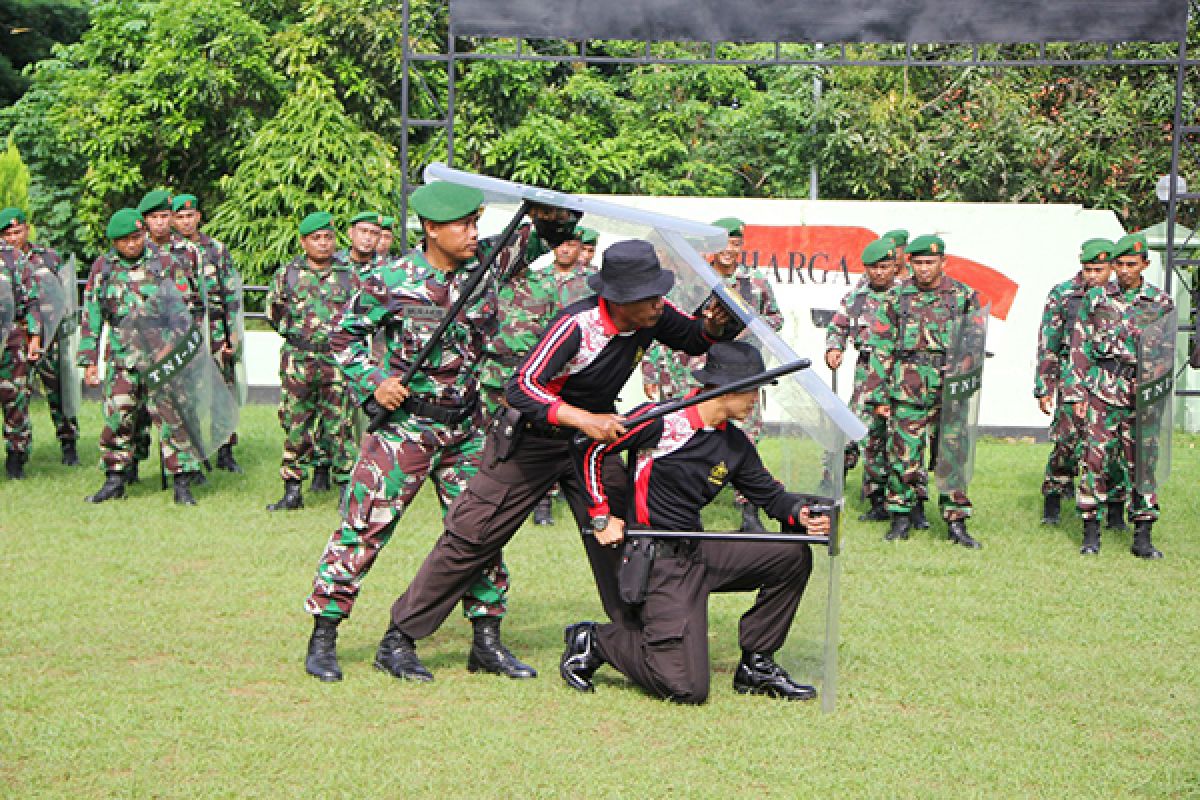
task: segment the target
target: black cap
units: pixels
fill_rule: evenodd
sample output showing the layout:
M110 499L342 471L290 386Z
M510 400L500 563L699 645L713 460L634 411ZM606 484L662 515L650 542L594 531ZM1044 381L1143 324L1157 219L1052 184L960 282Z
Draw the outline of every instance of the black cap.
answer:
M701 368L693 371L693 375L702 385L720 387L763 373L766 369L762 356L756 347L745 341L716 342L709 349L705 365ZM774 381L764 381L762 385L777 383Z
M613 244L604 251L601 270L588 278L588 285L603 298L615 303L629 303L653 297L665 296L676 282L674 273L662 268L653 246L645 240L624 240Z

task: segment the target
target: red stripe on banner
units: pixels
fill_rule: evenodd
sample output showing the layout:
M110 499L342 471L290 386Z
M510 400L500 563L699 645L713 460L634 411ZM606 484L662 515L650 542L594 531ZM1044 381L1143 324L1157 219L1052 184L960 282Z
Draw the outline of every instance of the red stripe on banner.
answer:
M861 255L864 248L880 236L865 227L808 225L781 226L747 225L744 230L744 248L748 262L783 272L790 270L808 270L862 273ZM996 269L964 257L947 255L945 273L978 291L984 304L991 303L991 315L1006 320L1019 288L1018 284Z

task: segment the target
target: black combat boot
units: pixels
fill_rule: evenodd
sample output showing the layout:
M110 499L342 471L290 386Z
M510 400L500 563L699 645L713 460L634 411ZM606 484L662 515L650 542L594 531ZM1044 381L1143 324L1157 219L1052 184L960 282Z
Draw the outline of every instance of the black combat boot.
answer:
M740 694L756 694L796 701L811 700L817 696L817 690L812 686L800 684L793 680L784 669L775 662L770 654L745 652L733 675L733 688Z
M300 480L286 480L284 494L280 500L267 506L267 511L292 510L302 509L304 507Z
M597 669L606 662L597 650L595 640L596 623L586 621L567 626L564 631L565 650L560 660L560 674L569 687L581 692L594 692L592 678Z
M1135 520L1135 531L1131 548L1131 553L1139 558L1150 559L1161 559L1164 555L1152 544L1151 533L1153 521L1149 520Z
M1061 495L1054 493L1044 495L1043 514L1041 521L1041 525L1056 525L1060 523L1061 517Z
M925 514L925 510L924 506L925 502L923 499L918 499L915 506L910 513L913 528L920 530L925 530L930 528L930 524Z
M1106 522L1105 527L1110 530L1116 530L1120 531L1129 529L1124 518L1125 514L1124 501L1108 501L1106 504Z
M6 467L7 477L12 480L22 480L25 476L23 467L28 454L9 449L7 452Z
M961 545L970 549L981 549L981 544L972 538L967 531L966 523L966 519L948 520L948 539L955 544Z
M311 492L317 493L331 491L330 467L327 465L322 465L314 467L314 472L310 487Z
M869 510L859 516L859 521L886 521L890 519L890 515L886 507L884 492L876 492L869 496L870 502L870 506Z
M217 453L216 464L217 468L233 473L238 474L243 473L243 469L236 461L233 454L232 444L226 443L219 448Z
M1099 553L1101 540L1100 521L1098 518L1085 518L1083 522L1083 536L1082 545L1080 551L1081 555L1096 555Z
M553 503L551 495L548 492L538 503L535 507L533 513L533 517L535 525L546 526L554 524Z
M334 682L342 680L343 675L337 660L336 647L338 619L316 616L314 620L314 626L308 645L305 664L306 672L324 682Z
M111 499L124 497L126 481L125 474L119 471L112 471L107 473L105 482L95 494L84 499L89 503L101 503Z
M193 473L185 472L174 474L173 480L174 496L174 503L181 505L195 505L197 504L191 492L192 478Z
M78 458L77 451L76 441L72 439L68 439L61 442L61 464L68 466L78 466L80 462Z
M433 674L419 661L413 639L392 624L379 644L374 663L376 668L387 672L397 678L422 682L433 681Z
M759 508L749 501L743 501L737 505L740 507L742 522L739 530L742 532L759 533L765 532L765 529L759 517Z
M884 535L884 541L907 540L909 537L909 533L912 525L910 512L893 512L891 515L891 525L888 532Z
M468 660L467 667L469 672L483 672L500 675L515 679L526 679L536 677L536 670L518 660L503 644L500 639L500 627L501 619L497 617L478 617L472 619L474 637Z
M139 461L134 457L126 474L126 483L131 484L138 483L140 479L139 474Z

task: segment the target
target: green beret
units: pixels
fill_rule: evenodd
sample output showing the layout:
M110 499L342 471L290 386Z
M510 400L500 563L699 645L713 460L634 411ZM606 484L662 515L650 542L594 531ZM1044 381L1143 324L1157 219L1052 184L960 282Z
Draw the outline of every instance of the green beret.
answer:
M1115 247L1112 241L1102 238L1094 238L1086 241L1082 244L1079 259L1080 263L1106 262L1112 259Z
M319 230L326 229L333 230L333 218L331 213L326 211L317 211L309 214L301 221L298 227L299 236L307 236Z
M349 227L361 222L370 222L382 226L383 219L382 215L377 212L371 211L363 211L353 216L349 221Z
M146 194L138 205L136 210L141 214L171 210L171 197L169 192L165 190L152 190Z
M885 233L882 238L891 240L896 247L903 247L908 243L909 232L904 229L895 229Z
M435 181L415 189L409 199L409 206L421 219L437 222L449 222L461 219L479 210L484 202L483 193L478 189L444 181Z
M723 229L731 236L742 236L745 226L743 221L734 217L726 217L714 221L712 225Z
M874 265L880 261L893 257L893 252L896 246L893 240L885 237L872 242L866 246L862 253L861 259L864 266Z
M383 216L381 219L380 225L383 229L388 230L392 230L395 226L396 221L394 216Z
M114 213L111 217L106 228L106 235L109 240L114 240L134 233L141 229L142 223L142 215L138 210L131 208L122 208Z
M16 207L9 207L0 211L0 231L6 230L14 223L20 223L22 224L26 222L26 215L22 210Z
M918 255L945 255L945 245L942 239L934 235L924 235L916 238L906 245L905 251L909 256Z
M199 210L198 198L191 194L182 194L175 197L171 204L171 210L177 212L183 210Z
M1126 235L1116 242L1111 257L1116 258L1125 255L1133 255L1148 256L1148 244L1144 234L1138 233Z
M580 226L576 229L582 244L591 245L595 245L598 240L598 232L593 229L586 227Z

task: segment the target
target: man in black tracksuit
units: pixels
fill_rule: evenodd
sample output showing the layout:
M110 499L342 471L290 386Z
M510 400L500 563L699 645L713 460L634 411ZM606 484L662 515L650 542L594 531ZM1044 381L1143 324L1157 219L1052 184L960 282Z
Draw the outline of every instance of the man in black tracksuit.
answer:
M704 703L709 693L707 606L709 593L759 590L754 606L741 618L739 640L743 655L732 680L736 691L800 700L815 698L815 688L795 683L772 658L785 640L812 569L809 544L670 539L659 539L636 625L583 622L568 627L560 672L570 687L592 692L591 676L605 662L653 694L681 703ZM624 539L624 530L702 531L701 511L729 482L769 516L784 522L787 529L827 536L830 524L827 516L810 516L803 497L789 493L769 473L745 433L728 420L744 420L759 399L758 388L732 392L638 425L638 415L655 407L648 404L629 416L626 433L611 443L595 442L583 455L583 472L597 544L615 546ZM707 390L764 372L762 357L749 342L714 344L704 368L693 372ZM599 477L617 451L628 451L631 492L624 505L612 507Z
M414 640L429 636L442 624L484 565L491 564L552 485L559 482L582 533L590 523L572 438L580 431L596 441L611 441L625 433L622 418L615 413L616 396L640 362L645 349L656 340L692 355L704 354L730 321L727 311L712 303L701 317L691 317L663 299L674 283L674 274L663 269L651 244L640 239L614 243L604 252L602 269L588 280L596 295L569 305L552 322L509 381L505 391L512 415L499 415L487 438L479 470L446 514L444 532L402 596L392 606L392 625L385 637L388 652L381 651L383 666L396 677L429 680L430 674L417 657ZM621 554L600 545L587 531L582 538L605 611L614 621L625 618L631 610L618 597L615 573ZM616 461L606 465L604 479L611 497L624 497L624 472Z

